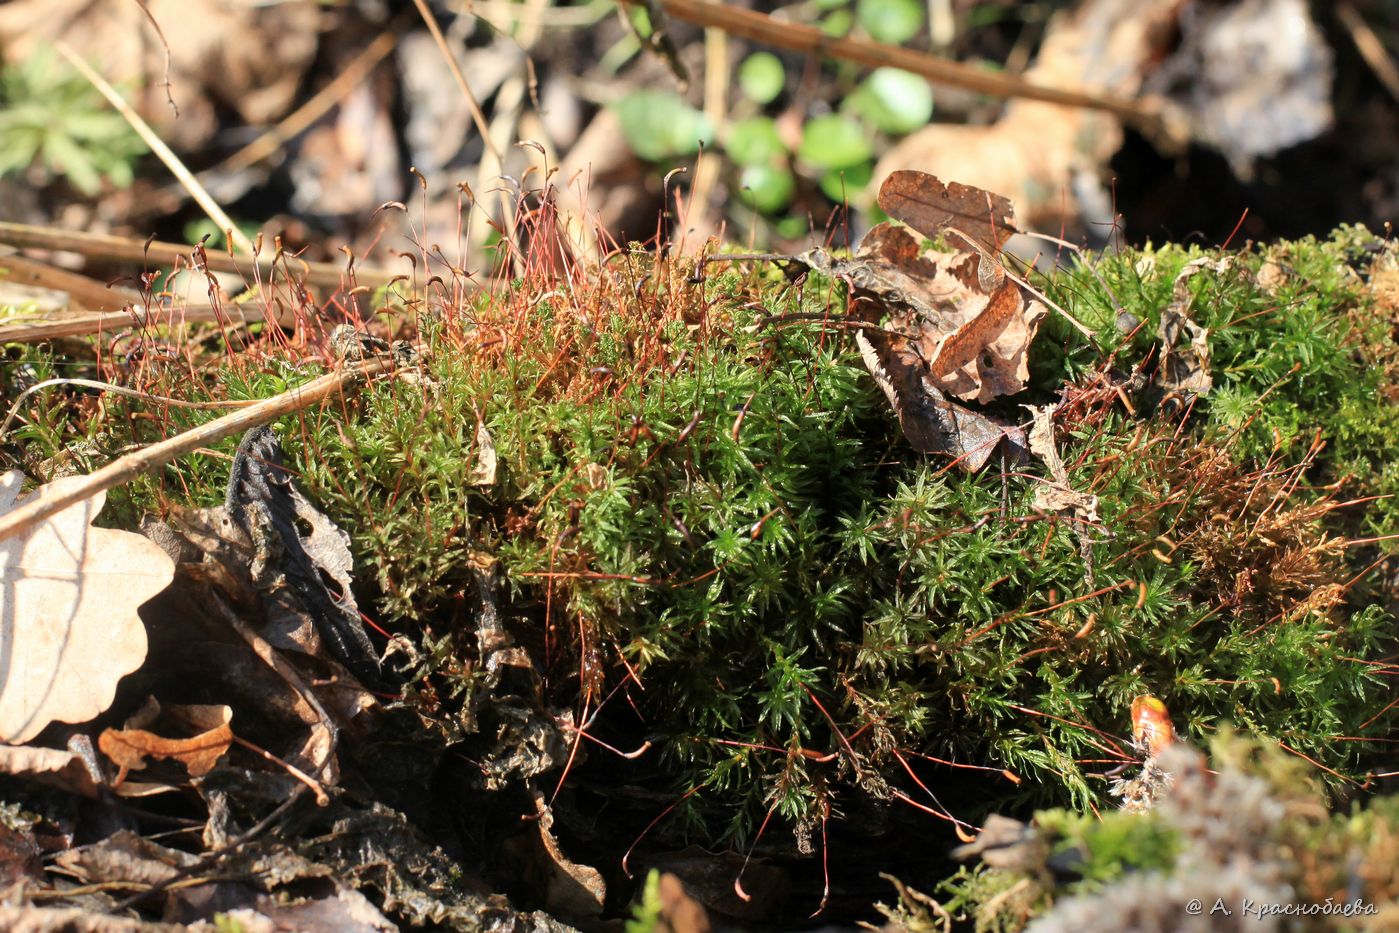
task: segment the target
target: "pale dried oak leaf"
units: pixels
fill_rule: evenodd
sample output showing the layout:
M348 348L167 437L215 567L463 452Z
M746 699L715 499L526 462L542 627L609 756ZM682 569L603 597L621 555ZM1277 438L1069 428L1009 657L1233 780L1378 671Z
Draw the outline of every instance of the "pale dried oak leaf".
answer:
M30 740L52 721L83 723L109 708L120 678L140 667L147 653L146 633L136 609L167 586L173 577L173 561L156 545L138 534L90 526L105 502L104 493L70 506L24 534L0 541L0 741L16 744ZM33 499L55 496L82 478L61 478L16 501L24 475L15 470L0 477L0 516Z

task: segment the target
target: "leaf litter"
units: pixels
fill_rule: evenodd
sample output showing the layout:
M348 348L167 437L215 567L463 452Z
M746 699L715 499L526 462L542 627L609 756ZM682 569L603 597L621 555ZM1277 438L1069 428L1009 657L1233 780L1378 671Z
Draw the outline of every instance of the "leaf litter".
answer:
M139 668L147 655L147 639L137 608L167 586L173 575L173 563L159 548L138 534L91 526L106 498L99 494L67 508L27 533L0 542L0 630L4 668L0 673L0 740L17 745L33 739L52 722L81 723L96 717L110 706L121 678ZM0 477L0 515L79 483L77 478L61 478L21 499L18 492L24 475L15 470Z
M71 507L6 543L4 605L22 651L25 636L50 644L50 631L29 632L34 607L59 604L78 631L51 657L45 678L76 668L89 677L82 713L56 704L18 706L10 689L8 715L25 717L11 741L38 737L50 720L92 721L107 709L134 708L134 695L147 691L139 708L97 736L98 757L86 731L71 734L67 747L0 745L0 773L96 800L164 795L203 802L205 855L162 846L125 829L80 849L65 835L53 869L77 882L57 882L46 896L80 908L24 905L8 920L13 928L80 928L79 917L101 924L136 903L190 929L214 929L207 918L220 913L249 929L396 930L385 913L445 929L567 930L545 913L517 913L504 899L478 894L486 885L463 877L458 863L414 830L402 814L378 803L366 810L333 791L340 779L339 738L346 730L360 736L410 711L389 711L366 687L415 677L421 657L386 672L364 630L350 588L353 566L347 536L292 483L276 433L264 426L247 431L235 454L224 505L206 509L172 509L169 522L145 522L142 535L87 527L103 503L100 495ZM564 738L575 729L571 713L546 709L534 663L500 623L494 562L483 555L473 566L482 679L461 719L464 734L479 736L469 750L483 764L476 787L503 791L582 756ZM549 906L564 916L598 917L607 890L599 872L568 859L548 828L553 814L541 796L535 837L518 855L520 871L554 877ZM496 482L496 453L483 421L477 423L472 484ZM94 645L87 627L109 623L130 615L128 646ZM111 584L138 566L149 581L113 597ZM161 702L157 696L188 697L191 689L210 702ZM5 477L5 493L13 506L21 474ZM16 843L42 851L33 833L20 831ZM384 908L376 908L358 888L378 889ZM232 730L236 709L241 731L272 749L267 751ZM412 744L428 737L420 722L408 730ZM60 585L62 601L30 584ZM309 791L320 807L292 808ZM83 601L102 596L102 613ZM420 757L411 744L398 754Z
M112 783L120 787L129 771L146 768L147 758L172 759L182 764L190 777L201 777L209 772L228 750L234 740L231 724L233 712L231 707L224 705L172 705L164 710L152 696L143 707L129 719L123 729L105 729L99 737L98 748L120 768ZM162 717L162 713L188 731L196 731L195 735L185 738L169 738L146 729Z
M906 226L885 222L870 230L851 260L834 257L820 249L799 257L809 267L849 282L854 317L872 326L859 329L855 338L864 362L892 406L908 441L921 452L950 455L968 473L981 469L1004 440L1010 460L1019 461L1027 454L1027 440L1021 426L959 402L984 403L1023 391L1028 379L1028 351L1049 309L1006 274L998 253L1016 229L1013 207L1007 199L971 186L945 183L921 171L893 172L880 188L879 206ZM937 239L948 233L969 247L971 251L926 250L920 238Z
M1162 310L1158 332L1161 345L1160 369L1155 383L1168 393L1206 395L1214 385L1210 371L1209 331L1191 318L1191 309L1194 299L1189 283L1199 273L1207 271L1222 276L1234 266L1229 257L1217 259L1199 258L1186 263L1173 282L1171 302Z
M409 680L420 658L389 670L377 657L350 590L349 538L296 487L284 465L278 437L267 427L250 430L238 447L223 507L175 513L170 524L148 528L174 563L175 585L161 595L149 612L154 657L186 656L171 671L146 672L141 687L163 686L122 728L107 728L97 741L118 772L91 779L89 791L99 796L130 786L127 773L171 759L185 771L168 785L199 799L207 809L203 834L209 853L201 858L130 834L72 851L59 864L82 883L136 885L131 902L161 900L166 918L208 916L213 905L251 929L279 924L308 929L393 929L387 915L468 930L501 923L515 929L563 929L545 914L521 914L452 880L452 858L418 836L401 812L319 792L320 810L304 810L269 834L267 810L339 782L338 738L344 732L363 734L390 715L369 689ZM1054 442L1054 405L1026 406L1032 412L1028 436L1024 427L981 407L1025 390L1028 353L1048 308L1026 287L1006 273L999 256L1006 239L1017 230L1010 202L969 186L945 184L922 173L896 173L880 198L887 211L910 226L883 224L871 231L852 260L811 252L806 264L849 282L862 357L919 451L953 456L965 470L979 470L1001 443L1019 461L1033 454L1048 464L1051 480L1037 487L1033 505L1078 519L1077 532L1086 551L1086 527L1098 521L1096 497L1074 490ZM580 732L570 713L551 709L529 651L514 643L495 608L499 586L493 559L473 554L468 573L476 584L472 616L481 671L460 721L482 790L503 792L566 765L577 752L566 737ZM608 893L603 875L568 856L552 832L552 806L536 790L534 831L518 850L522 872L544 876L547 908L564 917L588 923L601 914ZM12 773L64 775L72 788L92 769L78 752L33 748L48 754L0 767ZM233 709L277 749L287 772L251 767L234 752ZM159 703L153 697L194 673L206 676L205 693L222 695L229 703ZM477 420L471 485L496 482L496 452L483 420ZM298 901L279 889L311 878L331 878L331 893ZM1172 308L1188 320L1187 273L1177 280ZM382 910L338 878L357 877L356 884L376 887L383 898ZM949 237L970 249L931 249L923 239ZM244 871L254 883L229 883L218 879ZM1208 373L1208 357L1196 354L1194 370ZM103 902L102 910L119 910L127 901ZM296 844L315 827L314 845ZM424 864L443 869L425 881Z

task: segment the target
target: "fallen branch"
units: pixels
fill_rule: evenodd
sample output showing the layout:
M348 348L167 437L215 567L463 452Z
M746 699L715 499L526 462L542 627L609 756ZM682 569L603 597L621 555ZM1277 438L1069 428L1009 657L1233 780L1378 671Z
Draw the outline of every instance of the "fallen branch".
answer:
M383 357L319 377L304 385L125 456L90 474L61 494L31 501L0 517L0 541L25 531L71 505L118 486L190 452L297 410L304 409L337 393L357 381L391 370L398 362L391 357Z
M51 229L46 227L0 221L0 242L15 247L61 250L76 252L89 257L130 262L148 262L160 265L173 265L181 261L190 263L193 248L187 245L115 235ZM239 260L215 251L208 251L207 266L214 271L244 272L249 265L255 265L264 276L272 273L280 261L288 267L295 263L306 283L337 288L352 277L358 284L376 288L388 284L399 275L385 268L355 265L352 271L332 263L304 262L279 250L272 255Z
M76 303L89 311L117 310L131 304L141 304L141 296L134 290L119 286L111 286L91 278L17 255L0 256L0 274L5 282L64 292Z
M252 241L233 222L203 186L141 116L135 112L115 89L68 45L61 40L54 43L54 48L102 94L166 166L206 214L240 250L252 257L256 251Z
M236 325L263 321L266 317L260 308L236 305L222 311L215 311L210 305L181 307L177 310L140 311L136 310L73 315L0 325L0 343L32 343L61 338L78 337L105 332L150 326L173 326L204 322Z
M1049 87L1008 74L989 72L972 66L898 46L859 39L830 37L816 27L780 21L770 16L734 6L700 0L655 0L668 16L701 26L715 28L737 37L813 56L850 61L873 68L894 67L920 75L935 84L956 87L1000 98L1021 98L1109 112L1140 130L1150 138L1167 147L1179 147L1188 141L1189 133L1181 120L1170 119L1164 101L1137 101L1111 95ZM643 0L621 0L628 5L643 5Z

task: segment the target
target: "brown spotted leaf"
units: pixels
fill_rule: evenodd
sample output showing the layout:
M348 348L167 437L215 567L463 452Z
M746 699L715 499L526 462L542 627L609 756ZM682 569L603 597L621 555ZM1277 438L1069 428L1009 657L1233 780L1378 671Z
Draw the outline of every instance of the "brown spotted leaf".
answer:
M935 238L948 229L954 229L972 241L975 246L992 255L998 252L1006 240L1017 231L1013 206L1008 199L977 187L955 183L944 183L934 176L924 172L905 170L891 173L882 184L878 196L878 203L885 212L929 238Z

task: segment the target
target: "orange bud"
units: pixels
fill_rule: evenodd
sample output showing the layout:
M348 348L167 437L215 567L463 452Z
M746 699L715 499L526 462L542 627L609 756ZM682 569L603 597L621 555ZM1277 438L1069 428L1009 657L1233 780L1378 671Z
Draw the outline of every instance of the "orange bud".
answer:
M1131 707L1134 741L1138 747L1154 757L1177 740L1169 713L1164 703L1154 696L1142 695L1134 699Z

